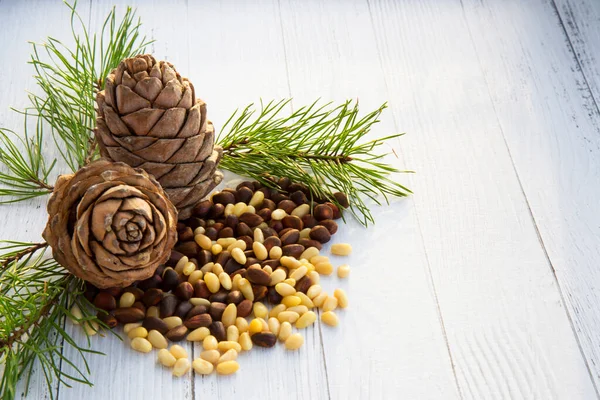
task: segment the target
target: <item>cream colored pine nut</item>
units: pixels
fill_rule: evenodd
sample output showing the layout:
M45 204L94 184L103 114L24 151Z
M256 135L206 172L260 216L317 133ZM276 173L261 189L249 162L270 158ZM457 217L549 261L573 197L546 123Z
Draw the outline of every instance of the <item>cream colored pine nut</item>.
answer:
M277 317L280 322L288 322L292 323L296 322L299 318L299 314L297 312L289 311L286 310L279 313Z
M203 275L203 272L200 270L195 270L189 275L188 280L189 283L194 284L201 279L202 279Z
M239 282L242 278L241 274L238 274L234 276L232 280L232 290L239 290Z
M97 334L99 329L99 324L94 320L90 321L86 321L83 325L83 328L87 336L93 336Z
M209 307L211 303L210 302L208 299L201 298L197 297L194 297L189 300L189 301L193 306L202 305Z
M282 251L281 247L277 246L274 246L270 249L269 254L270 259L280 259L282 255Z
M312 259L308 260L314 265L321 262L330 262L329 258L326 256L320 255L318 255L316 256L310 258Z
M201 327L194 330L187 335L186 339L189 341L196 342L203 341L206 337L210 335L210 330L206 327Z
M296 306L290 307L285 311L295 312L299 314L300 316L307 312L308 312L308 308L306 306L302 305L298 305Z
M233 237L229 237L227 238L219 238L216 243L222 246L222 248L227 248L231 245L235 243L236 243L237 239Z
M315 268L315 271L322 275L331 275L333 272L333 265L329 262L320 262L316 264L313 264Z
M80 320L84 317L80 308L77 304L75 304L71 307L70 312L71 315L69 317L73 324L78 325L80 324L79 320Z
M133 329L137 328L142 326L142 322L136 322L134 323L128 323L124 325L124 333L127 334Z
M297 333L289 336L285 341L285 345L286 349L291 350L296 350L300 348L303 345L304 341L303 336Z
M337 315L332 311L326 311L328 312L324 312L321 316L321 321L326 324L330 326L337 326L339 322Z
M200 353L200 358L209 362L213 364L216 364L221 355L219 351L215 349L211 350L206 350Z
M284 256L280 258L280 261L281 265L290 269L294 269L298 268L302 265L301 264L298 260L293 257L288 256Z
M135 350L139 352L146 353L150 352L152 350L152 346L150 342L146 339L141 337L135 337L131 342L131 347Z
M239 332L238 328L234 325L230 325L232 326L227 327L226 335L227 341L236 341L236 343L239 339Z
M314 305L311 299L305 294L301 292L298 292L294 295L301 299L301 305L305 306L309 309L313 308L315 306Z
M313 283L314 284L318 284L320 281L320 277L319 273L314 270L312 270L306 275L310 278Z
M261 323L262 329L263 332L267 332L269 331L269 327L267 321L263 318L255 318Z
M262 268L264 272L266 272L270 275L273 271L271 266L270 265L266 265L266 266Z
M228 350L219 358L218 363L220 363L228 361L232 361L237 359L238 353L235 349L232 348ZM241 350L241 345L240 348Z
M224 270L221 264L217 263L216 262L213 266L212 271L213 274L217 275L217 278L222 272L223 274Z
M307 267L303 265L298 268L294 270L294 272L290 274L290 278L294 279L296 282L303 278L306 274L308 271Z
M239 248L234 248L233 250L232 248L231 254L232 258L240 264L244 265L245 264L247 260L246 256L243 251Z
M352 248L350 244L346 243L336 243L338 244L333 244L331 247L331 253L335 255L343 256L347 256L352 253Z
M240 333L242 333L248 331L248 322L245 318L239 317L237 317L235 323L235 325Z
M241 240L235 240L237 241L228 246L227 250L231 252L234 248L239 248L243 251L247 250L246 249L246 245L245 241Z
M221 245L217 243L213 244L211 248L211 252L213 255L217 255L221 253L223 250L223 249L222 245Z
M291 285L287 283L282 282L275 285L275 288L278 294L279 293L283 297L292 295L296 293L296 289Z
M218 343L218 350L222 352L229 351L227 350L234 349L237 353L241 352L241 348L240 344L236 341L223 341Z
M257 317L250 322L248 330L249 334L251 335L262 332L263 328L262 322Z
M311 228L305 228L301 230L299 234L300 235L299 238L302 239L308 239L310 238L310 234Z
M303 329L311 325L316 321L317 317L317 316L313 311L309 311L305 313L296 321L296 325L295 325L297 329Z
M307 204L303 204L298 206L291 212L291 215L297 216L297 217L301 218L308 214L310 211L310 206Z
M200 235L195 235L194 238L195 241L202 249L207 250L211 250L212 244L212 243L211 239L207 236L203 234L198 234Z
M201 226L198 226L194 231L194 235L203 234L205 234L205 228Z
M280 304L272 308L269 313L269 317L274 317L276 318L280 312L285 311L285 309L288 307L284 306L286 305Z
M321 293L316 296L316 297L312 299L315 306L316 307L322 307L325 301L328 297L328 294L325 292L321 292Z
M150 306L146 311L146 317L154 317L159 318L160 316L160 312L158 307L156 306Z
M290 323L286 321L282 323L279 330L278 339L281 341L285 342L289 337L292 333L292 327Z
M275 209L271 214L271 219L274 220L282 220L288 214L282 209Z
M253 195L248 204L254 207L259 207L262 203L264 200L264 193L261 191L256 191Z
M299 296L293 295L286 296L281 300L281 304L285 305L287 308L295 306L301 304L301 300Z
M218 347L218 343L216 338L212 335L208 335L203 341L203 348L206 350L216 350Z
M288 278L282 282L285 283L293 287L297 284L296 283L295 279L291 278Z
M273 286L281 282L286 279L286 271L282 269L277 269L271 273L270 277L270 281L269 286Z
M257 241L253 242L253 251L256 257L259 261L262 261L268 258L268 252L265 247L261 242Z
M188 356L186 349L179 345L172 345L170 349L169 350L174 357L178 359L185 358L189 357Z
M201 267L200 270L204 273L202 274L206 274L213 271L214 262L210 262Z
M226 205L224 211L224 216L226 217L232 214L235 206L233 203L230 203Z
M204 282L206 283L207 287L211 293L215 293L219 291L220 287L220 282L218 276L211 272L204 274Z
M308 261L312 260L310 259L319 255L319 250L315 247L310 247L304 250L304 252L300 255L300 259L304 259Z
M148 332L145 328L140 326L133 329L129 331L127 335L131 339L138 337L145 338L148 336Z
M123 308L130 307L134 304L135 300L135 296L130 292L126 292L120 297L119 302L119 307Z
M254 301L254 295L251 284L250 283L246 278L241 278L239 282L239 290L241 291L245 298L251 301Z
M189 262L189 258L187 256L183 256L176 264L174 270L179 273L182 273L184 266Z
M214 369L214 368L213 364L201 358L197 358L192 362L192 366L194 370L197 374L203 375L207 375L212 373Z
M155 330L149 330L147 338L150 343L151 343L154 348L160 349L164 349L168 347L168 343L167 340L159 331Z
M183 324L183 322L181 318L176 316L173 316L169 317L163 318L163 321L167 326L169 330L174 328Z
M268 310L264 304L260 302L256 302L253 306L253 312L255 317L258 318L266 318L268 314Z
M196 265L192 262L187 262L189 263L186 263L182 271L183 275L188 276L192 274L196 269Z
M252 214L256 213L256 210L254 206L250 205L248 205L245 209L243 213L241 214L246 213L252 213Z
M222 287L227 290L231 290L232 286L232 282L230 276L225 272L221 272L218 276L221 287Z
M223 324L226 328L230 326L235 324L235 321L237 317L237 306L233 303L229 303L226 307L222 315L221 320Z
M253 238L255 242L258 242L263 243L264 241L264 234L260 228L255 228L253 234Z
M172 373L175 376L180 377L187 373L190 370L191 366L190 361L186 358L182 358L177 360L173 368Z
M240 336L238 340L242 349L245 351L248 351L252 349L253 345L250 336L248 332L243 332Z
M337 274L339 278L344 278L348 277L350 272L350 268L348 264L342 264L344 265L340 265L337 270Z
M337 300L337 305L341 308L346 308L348 305L348 299L347 295L343 289L337 288L334 292L334 296Z
M338 300L337 298L332 296L328 296L326 300L324 302L322 306L323 311L327 312L328 311L332 311L336 309L338 305Z
M247 206L248 205L242 202L237 202L239 203L236 203L233 209L232 214L238 217L242 215L244 212Z
M163 366L168 367L173 367L175 364L177 360L167 349L160 349L158 353L158 360Z
M229 375L234 373L238 371L239 369L239 364L235 361L226 361L217 365L217 373L223 375Z
M273 317L270 317L267 322L270 333L271 332L276 336L278 335L280 327L280 322L277 318Z

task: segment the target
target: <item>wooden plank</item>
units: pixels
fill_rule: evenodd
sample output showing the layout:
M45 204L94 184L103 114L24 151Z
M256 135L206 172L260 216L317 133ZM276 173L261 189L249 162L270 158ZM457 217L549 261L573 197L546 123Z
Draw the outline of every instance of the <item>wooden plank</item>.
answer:
M531 32L554 36L553 28L536 22L545 16L542 8L529 11L530 3L515 2L510 6L496 2L466 2L465 9L471 32L458 1L397 3L392 1L377 1L370 4L387 90L397 123L411 133L401 144L406 163L419 172L412 181L418 218L462 395L466 398L593 398L597 395L566 314L558 286L539 240L502 134L510 130L513 137L525 137L524 131L534 128L530 122L539 125L540 136L551 127L544 120L560 114L560 107L544 113L540 108L555 92L531 104L528 92L503 98L515 104L502 120L516 122L506 129L495 112L490 93L510 94L515 90L536 85L550 91L548 64L543 76L534 76L521 63L519 80L502 74L488 76L489 71L504 71L506 64L530 62L538 57L543 60L546 51L557 57L562 42L555 40L532 44ZM556 182L550 172L539 173L542 166L556 165L569 155L564 155L553 164L541 163L519 171L536 179L540 186ZM539 158L541 137L529 148L528 157ZM516 51L535 52L525 59L512 57ZM555 203L547 191L543 201ZM499 21L489 16L498 13L504 17Z
M597 201L600 184L600 119L591 92L582 84L584 78L572 53L559 21L551 5L541 1L530 2L524 5L519 1L501 6L491 1L481 5L470 1L465 3L465 14L471 28L474 44L482 60L483 70L500 128L510 149L513 161L553 269L560 284L565 302L597 388L600 384L600 337L597 332L600 325L600 295L597 290L600 274L597 267L600 260L600 206ZM500 82L511 82L510 86Z
M352 269L351 276L346 281L335 277L323 277L320 284L331 294L335 288L341 287L348 293L351 303L349 310L339 310L340 326L334 329L322 324L323 342L332 399L364 398L389 398L392 393L402 393L402 398L452 399L459 396L427 264L427 259L420 236L413 198L401 200L397 199L388 207L374 207L375 224L365 229L353 218L341 225L333 241L351 243L355 249L351 257L334 257L335 265L349 263ZM297 2L281 1L283 36L285 43L291 91L296 108L322 97L323 101L341 102L350 99L358 99L362 112L376 109L387 100L385 84L382 75L367 3L363 1L334 2L320 1ZM371 139L399 132L388 110L370 135ZM386 160L403 169L411 166L404 158L390 157ZM403 139L385 147L384 151L397 151L405 144ZM396 178L406 184L408 177L403 175ZM351 374L344 366L354 366ZM329 255L329 245L323 251Z

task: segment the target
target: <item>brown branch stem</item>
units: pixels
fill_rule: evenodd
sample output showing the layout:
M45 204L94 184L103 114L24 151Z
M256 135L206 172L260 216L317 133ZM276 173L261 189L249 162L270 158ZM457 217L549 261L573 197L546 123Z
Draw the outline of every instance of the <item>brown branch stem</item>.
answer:
M4 269L10 264L18 260L24 256L28 254L34 253L39 250L48 246L48 243L44 242L42 243L38 243L26 248L3 260L0 264L0 269Z
M289 153L286 157L294 159L305 159L326 161L336 161L342 163L350 163L353 159L352 157L345 155L330 155L326 154L322 155L316 154L311 154L300 152L294 155ZM246 144L250 142L250 138L245 138L237 142L232 142L226 146L223 147L223 152L232 157L240 157L240 155L235 153L234 150L241 147Z

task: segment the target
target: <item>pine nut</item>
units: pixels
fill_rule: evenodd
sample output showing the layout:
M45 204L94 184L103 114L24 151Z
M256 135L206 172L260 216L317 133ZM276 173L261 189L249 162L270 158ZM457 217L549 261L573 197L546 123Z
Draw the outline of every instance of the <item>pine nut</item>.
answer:
M186 358L182 358L177 360L171 373L175 376L180 377L187 373L190 369L191 367L190 361Z
M317 317L317 316L313 311L309 311L305 313L296 321L296 325L295 325L297 329L303 329L311 325L316 321Z
M84 317L80 308L77 304L75 304L71 307L70 312L71 315L69 317L74 325L78 325L80 324L79 320L80 320Z
M280 304L273 307L269 313L269 317L274 317L276 318L280 312L284 311L287 307L285 306L286 305Z
M146 338L148 335L148 331L143 327L136 327L128 332L127 336L131 339L138 337L142 338Z
M186 358L188 357L187 351L182 346L178 345L173 345L169 350L172 355L177 359Z
M208 335L203 341L203 348L206 350L216 350L218 347L218 343L216 338L212 335Z
M233 209L232 214L238 217L242 215L244 212L247 206L246 204L242 202L237 202L239 203L236 203Z
M332 311L336 309L338 305L338 300L337 298L332 296L328 296L326 300L324 302L322 306L323 311L327 312L328 311Z
M210 335L210 330L206 327L201 327L194 330L188 334L186 340L194 342L198 342L203 340L208 336Z
M213 226L216 222L214 219L209 219L207 220L206 221L206 226L209 227Z
M303 345L304 341L303 336L297 333L289 336L285 341L285 345L286 349L291 350L296 350L300 348Z
M260 321L262 326L262 332L267 332L269 331L269 327L267 321L263 318L259 318L255 318Z
M271 273L270 278L270 286L273 286L281 282L286 279L286 273L284 269L277 269Z
M205 228L201 226L198 226L194 231L194 235L203 234L205 234Z
M124 333L127 334L133 329L142 326L142 322L138 322L134 323L128 323L124 325Z
M253 195L248 204L254 207L259 207L262 203L264 200L264 193L260 191L256 191Z
M320 281L320 277L319 273L313 270L306 275L312 280L313 284L318 284Z
M292 333L292 327L290 323L286 321L286 322L281 323L281 325L279 331L278 339L281 341L285 342L289 337Z
M333 270L333 265L329 262L320 262L316 264L313 264L315 268L315 271L322 275L328 275L332 274Z
M219 351L215 349L211 350L206 350L200 353L200 358L209 362L213 364L216 364L221 355Z
M348 277L350 272L350 268L348 264L342 264L344 265L340 265L337 270L337 274L339 278L344 278Z
M189 302L194 306L200 305L204 305L208 307L210 306L211 302L207 299L195 297L191 298L190 298Z
M224 270L221 264L217 263L216 262L213 266L212 271L213 274L217 275L217 278L222 272L223 274Z
M241 278L238 285L240 290L246 299L251 300L249 301L254 301L254 295L251 284L250 283L246 278Z
M347 256L352 253L352 248L350 244L346 243L336 243L338 244L333 244L331 247L331 253L335 255L343 256Z
M222 352L225 352L231 349L234 349L237 353L241 352L241 348L240 344L236 341L223 341L218 343L218 350Z
M152 350L152 346L150 342L146 339L141 337L135 337L131 342L131 347L135 350L139 352L146 353L150 352Z
M236 343L239 339L239 332L238 328L234 325L232 325L227 327L226 335L227 341L236 341Z
M195 235L194 238L195 241L202 249L207 250L211 250L212 244L212 242L210 238L203 234L198 234L200 235Z
M271 219L274 220L279 221L277 220L282 220L287 214L283 209L275 209L271 214Z
M256 318L266 318L268 314L268 310L264 304L260 302L256 302L253 306L253 311Z
M292 323L296 322L299 318L299 314L297 312L289 311L285 310L287 311L280 312L277 317L280 322L288 322Z
M307 267L305 266L300 266L300 267L294 270L293 273L290 274L290 278L294 279L294 280L298 281L305 276L308 271Z
M232 286L232 282L230 276L225 272L221 272L218 276L220 283L221 287L222 287L227 290L231 290Z
M158 353L158 360L163 366L168 367L173 367L175 364L177 360L167 349L161 349Z
M238 371L239 369L239 364L235 361L226 361L217 365L217 373L223 375L229 375L234 373Z
M280 259L282 255L282 251L281 247L277 246L273 246L270 250L269 253L269 257L272 259Z
M295 279L291 278L288 278L284 280L283 283L285 283L293 287L297 284L296 283Z
M150 330L147 337L148 341L152 344L153 347L159 349L163 349L167 348L168 344L167 340L166 339L159 331L155 330Z
M253 238L255 242L258 242L263 243L264 241L264 235L261 229L257 228L254 229Z
M207 361L200 358L196 358L192 363L192 366L194 370L197 374L203 375L207 375L212 373L214 369L214 368L213 364Z
M206 264L200 269L203 273L204 274L211 272L213 272L212 271L214 264L213 262L210 262Z
M239 282L242 278L241 274L238 274L234 276L232 280L232 290L239 290Z
M245 318L239 317L237 317L235 322L235 326L237 327L239 332L242 333L247 331L249 326L248 322Z
M248 330L249 334L251 335L253 334L262 332L263 328L262 323L259 319L255 318L250 322Z
M205 284L206 283L207 287L211 293L215 293L219 291L220 285L219 278L214 273L210 272L209 272L205 274L204 279Z
M307 268L307 276L309 272L311 272L315 271L315 269L314 265L310 263L307 263L305 264Z
M308 308L306 306L302 305L298 305L296 306L290 307L285 311L295 312L299 314L300 316L307 312L308 312Z
M235 205L232 203L230 203L225 206L224 213L225 217L226 217L232 214Z
M322 307L325 301L328 297L328 295L326 292L322 292L312 299L315 306L316 307Z
M237 317L237 307L234 303L230 303L232 304L227 305L221 317L222 324L226 327L228 327L234 324Z
M275 287L276 291L282 296L288 296L292 295L296 293L296 289L291 285L287 283L282 282L275 285Z
M232 361L237 359L238 353L234 348L228 350L219 358L218 363L220 363L228 361Z
M160 311L158 307L156 306L150 306L146 311L146 317L151 317L160 318Z
M125 308L130 307L134 304L135 300L135 297L133 293L129 292L126 292L120 297L119 302L119 307L121 308Z
M254 206L250 205L248 205L245 209L243 213L241 214L248 213L252 213L252 214L256 213L256 210Z
M312 260L310 259L319 255L319 249L318 249L315 247L310 247L306 249L305 250L300 256L300 259L304 259L309 261Z
M301 292L298 292L294 295L301 299L301 305L305 306L309 309L313 308L315 306L314 305L311 299L305 294Z
M167 326L169 330L174 328L183 324L183 322L181 318L176 316L173 316L165 318L163 320Z
M243 251L239 248L234 248L231 252L231 254L232 258L240 264L244 265L245 264L247 260L246 256Z
M310 234L311 228L305 228L300 231L299 236L300 239L308 239L310 238Z
M252 349L253 345L252 341L248 332L243 332L240 336L238 340L242 349L245 351L248 351Z
M195 270L190 274L188 278L188 282L192 284L192 285L201 279L202 279L203 275L203 272L200 270Z
M266 265L266 266L262 268L264 272L266 272L270 275L273 271L270 265Z
M229 246L228 246L227 250L231 252L234 248L239 248L243 251L247 250L246 249L246 242L242 240L235 240L237 241Z
M284 304L287 308L292 307L301 304L301 298L295 295L289 295L291 296L286 296L282 298L281 304Z
M228 248L231 245L235 243L236 243L237 239L233 237L228 237L230 238L221 238L217 240L217 244L221 245L223 249L224 248Z
M330 326L337 326L339 321L337 315L332 311L328 311L321 314L321 321L326 324Z
M268 258L268 253L265 247L261 242L255 241L253 244L253 251L256 257L259 261L262 261Z
M190 262L186 263L183 269L183 275L188 276L193 272L196 270L196 266L194 263Z
M310 211L310 206L307 204L302 204L298 206L291 212L291 215L297 216L297 217L301 218L308 214Z
M348 298L344 290L339 288L334 291L334 296L337 300L337 305L341 308L346 308L348 305Z
M313 265L322 262L330 262L329 258L326 256L320 255L316 255L318 256L311 257L311 259L309 260Z
M269 331L273 333L273 334L277 336L279 332L280 326L281 325L278 319L274 317L272 317L268 319L267 324L268 322Z
M97 334L99 329L99 324L94 320L90 321L86 321L83 325L83 328L87 336L93 336Z
M280 258L280 261L281 265L290 269L295 269L300 267L301 263L296 259L292 257L288 256L284 256Z
M176 265L174 269L176 272L180 273L182 272L185 265L189 262L189 258L187 256L183 256L176 264Z
M211 248L211 252L213 255L217 255L221 253L223 250L223 249L222 245L221 245L217 243L213 244Z

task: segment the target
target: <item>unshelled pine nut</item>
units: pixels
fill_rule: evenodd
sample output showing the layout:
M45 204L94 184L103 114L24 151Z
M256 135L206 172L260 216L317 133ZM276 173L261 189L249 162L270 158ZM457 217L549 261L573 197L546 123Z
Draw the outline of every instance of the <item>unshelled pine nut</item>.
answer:
M248 332L243 332L240 336L238 340L242 349L245 351L248 351L252 349L253 345L252 341Z
M189 262L189 258L187 256L183 256L176 264L174 270L178 272L178 273L182 273L184 266Z
M320 276L318 272L313 270L306 275L309 277L313 284L318 284L320 281Z
M344 256L351 254L352 250L352 248L350 244L346 243L336 243L338 244L333 244L331 247L331 253L335 255Z
M180 377L187 373L190 370L191 366L190 361L186 358L181 358L176 361L172 373L175 376Z
M135 301L135 297L133 293L129 292L126 292L120 297L119 302L119 306L120 308L124 308L131 307Z
M235 361L226 361L217 365L217 373L223 375L229 375L234 373L238 371L239 369L239 364Z
M280 258L280 261L281 265L285 267L290 269L294 269L298 268L302 265L301 264L298 260L293 257L288 256L284 256Z
M255 242L258 242L263 243L264 241L264 235L261 229L257 228L255 228L254 231L253 238Z
M244 265L245 264L247 259L245 253L244 255L244 251L237 247L233 249L232 248L231 254L232 258L240 264Z
M154 348L160 349L164 349L168 347L168 343L167 340L159 331L155 330L150 330L150 332L148 332L148 336L147 338Z
M265 247L261 242L257 241L253 242L253 251L257 259L260 261L267 259L268 255L268 253Z
M277 269L271 273L270 278L270 286L273 286L281 282L286 279L286 271L283 269Z
M183 322L181 318L176 316L171 316L173 317L168 317L163 319L169 330L174 328L183 324Z
M338 305L338 300L337 298L332 296L328 296L326 300L324 302L322 306L323 311L327 312L328 311L332 311L336 309Z
M172 345L170 349L169 350L172 355L176 358L178 359L183 358L187 358L188 356L186 349L179 345Z
M273 317L270 317L267 322L269 329L270 332L277 336L279 332L280 326L281 325L279 320L277 318Z
M337 274L339 278L344 278L348 277L350 272L350 268L348 264L342 264L344 265L340 265L337 270Z
M143 327L136 327L128 332L127 336L131 339L138 337L142 338L146 338L148 335L148 331Z
M286 283L282 282L275 285L275 288L277 292L278 293L282 296L287 296L292 295L296 293L296 289L292 286Z
M337 315L332 311L326 311L328 312L324 312L321 316L321 321L326 324L330 326L337 326L339 321Z
M241 352L241 348L240 344L236 341L223 341L218 343L218 350L222 352L225 352L231 349L234 349L237 353Z
M286 349L291 350L296 350L300 348L303 345L304 341L303 336L297 333L289 336L285 341L285 345Z
M301 300L299 296L293 295L286 296L281 300L281 304L285 305L287 308L295 306L301 304Z
M268 310L264 304L260 302L256 302L253 306L253 312L256 318L266 318L268 314Z
M341 308L346 308L348 305L348 298L344 290L339 288L334 291L334 296L337 300L337 305Z
M193 262L189 262L187 263L186 263L182 271L183 275L188 276L193 272L196 270L196 266Z
M281 323L280 329L279 330L278 339L281 341L285 342L289 337L292 333L292 327L290 323L286 321L286 322Z
M325 301L328 297L328 295L326 292L322 292L312 299L313 303L315 306L316 307L322 307Z
M240 290L246 299L251 300L249 301L254 301L254 295L251 284L250 283L246 278L241 278L238 285Z
M296 306L290 307L285 311L295 312L299 314L300 316L307 312L308 312L308 307L307 307L303 305L298 305Z
M73 324L78 325L81 323L78 321L84 317L80 308L77 304L74 304L70 310L71 316L70 314L70 318L73 323Z
M197 374L203 375L207 375L213 372L214 367L213 364L208 361L204 360L201 358L197 358L192 362L192 366L194 370Z
M315 268L315 271L323 275L328 275L332 274L333 270L333 265L328 261L325 261L314 264L313 264Z
M124 333L127 334L133 329L142 326L142 322L138 322L134 323L128 323L124 325Z
M233 303L229 303L226 307L222 315L221 320L223 324L226 328L234 324L237 317L237 306Z
M288 322L293 323L297 321L300 315L296 312L290 311L284 311L279 313L277 317L280 322Z
M300 259L304 259L310 261L311 259L312 258L319 255L319 250L315 247L310 247L306 249L305 249L303 253L300 255Z
M226 335L227 341L238 341L239 337L239 332L238 328L234 325L230 325L232 326L227 327Z
M317 316L313 311L309 311L305 313L296 321L296 328L299 329L303 329L311 325L316 321L317 317Z
M274 317L276 318L280 312L284 311L287 307L285 305L281 304L279 304L272 308L269 313L269 317Z
M246 332L248 329L248 322L245 318L239 317L237 317L235 323L235 325L240 333Z
M201 327L194 330L188 334L186 339L189 341L198 342L203 340L208 336L210 335L210 330L206 327Z
M273 246L270 250L269 253L269 257L272 259L280 259L282 255L282 251L281 247L277 246Z
M207 299L197 297L193 298L190 298L189 302L194 306L200 305L204 305L208 307L210 306L211 302Z
M200 270L195 270L190 274L188 278L188 282L192 284L192 285L201 279L202 279L203 275L203 272Z
M253 195L248 204L254 207L258 207L261 205L264 200L264 193L260 191L256 191Z
M218 276L221 287L222 287L227 290L231 290L232 286L232 282L230 276L225 272L221 272Z
M303 305L310 309L314 307L314 305L312 301L307 295L302 292L298 292L294 295L301 299L301 305Z
M204 275L204 283L205 281L207 287L211 293L215 293L219 291L220 286L220 282L218 276L211 272L209 272Z
M211 250L212 244L212 243L211 239L207 236L203 234L199 234L194 236L195 241L202 249L207 250Z
M308 268L304 265L301 266L293 271L290 275L290 279L291 278L295 280L298 281L305 276L308 271Z
M274 220L281 220L288 214L282 209L275 209L271 214L271 219Z
M140 337L135 337L131 342L131 347L135 350L139 352L146 353L150 352L152 349L152 345L147 339Z
M217 339L212 335L208 335L203 341L203 348L206 350L215 350L218 348L218 344Z
M216 364L221 355L219 351L215 349L211 350L206 350L200 353L200 358L201 358L213 364Z
M158 353L158 361L163 365L167 367L173 367L175 364L177 360L167 349L161 349Z

